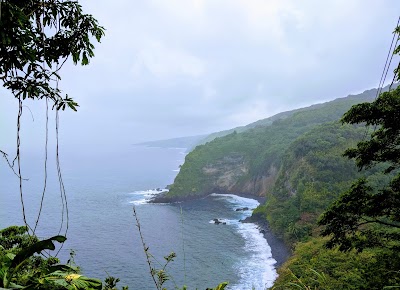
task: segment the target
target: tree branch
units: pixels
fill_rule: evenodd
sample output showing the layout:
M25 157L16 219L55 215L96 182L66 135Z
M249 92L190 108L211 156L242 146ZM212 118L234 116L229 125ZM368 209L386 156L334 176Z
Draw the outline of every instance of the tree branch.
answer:
M376 223L392 227L399 228L400 228L400 224L395 224L383 221L378 219L368 220L364 218L361 218L366 221L361 223L360 224L359 222L358 227L363 225L372 223Z
M15 170L12 163L8 160L8 154L1 150L0 151L0 152L3 156L6 161L6 162L15 175L19 178L20 178L20 176ZM22 178L22 180L26 181L30 179L28 179Z

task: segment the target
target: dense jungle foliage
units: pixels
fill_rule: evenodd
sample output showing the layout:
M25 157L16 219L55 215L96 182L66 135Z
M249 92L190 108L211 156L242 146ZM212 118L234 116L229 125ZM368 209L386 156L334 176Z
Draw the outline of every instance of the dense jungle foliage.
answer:
M400 287L400 201L399 144L400 126L398 120L400 108L400 88L384 93L373 102L356 105L341 118L344 123L363 123L375 126L368 137L364 134L357 144L344 151L347 157L356 158L356 164L344 172L350 176L339 175L342 170L333 170L331 175L335 178L325 185L324 173L330 167L314 166L310 169L321 168L322 172L313 172L309 169L301 168L301 172L306 172L306 180L312 179L312 183L321 187L317 190L310 190L313 195L311 200L306 197L304 187L299 185L299 179L295 173L297 169L287 171L290 181L278 187L263 209L273 229L284 236L295 248L293 255L279 271L280 275L275 284L275 289L298 289L298 285L319 289L392 289ZM308 150L307 155L318 155L318 150ZM298 191L290 195L288 183ZM334 192L341 193L336 197L331 197ZM302 161L291 164L299 166ZM308 167L311 159L306 158ZM332 165L339 164L332 159ZM331 185L330 191L325 190Z
M343 192L347 190L354 180L363 176L368 176L372 183L378 186L388 181L390 177L381 172L381 165L365 172L359 172L354 162L342 156L345 149L355 146L357 142L362 139L365 134L365 126L342 125L339 121L321 125L303 135L293 142L284 155L276 183L273 189L268 195L265 212L272 230L280 235L290 244L308 237L317 226L316 222L321 213Z

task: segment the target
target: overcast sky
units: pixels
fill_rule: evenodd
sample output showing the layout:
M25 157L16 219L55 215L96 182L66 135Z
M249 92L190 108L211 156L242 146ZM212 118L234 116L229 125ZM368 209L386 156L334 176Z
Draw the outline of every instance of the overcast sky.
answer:
M400 13L400 0L315 0L309 1L289 0L138 0L92 1L80 1L86 13L93 14L106 29L106 35L100 44L96 44L95 57L87 68L67 64L61 73L61 88L80 104L79 112L62 112L61 117L61 138L65 145L96 144L131 144L136 142L209 133L242 125L288 110L360 92L378 85L392 37L392 33ZM1 148L15 143L14 134L18 103L2 89L0 101ZM24 107L23 141L32 144L43 141L44 104L27 103L33 114L34 122L29 111Z

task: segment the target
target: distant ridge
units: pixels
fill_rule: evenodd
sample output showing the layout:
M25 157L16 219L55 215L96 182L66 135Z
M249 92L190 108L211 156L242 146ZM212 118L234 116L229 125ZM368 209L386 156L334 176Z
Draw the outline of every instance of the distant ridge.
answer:
M154 147L167 148L185 148L187 149L195 147L199 142L208 136L209 135L196 135L198 136L193 136L181 137L169 139L150 141L138 143L133 144L133 145L142 146Z
M350 101L359 99L364 101L366 100L370 100L372 101L375 97L378 90L375 88L373 89L365 90L364 92L356 95L349 95L346 97L337 98L331 101L323 103L314 104L310 106L283 112L277 114L267 118L259 120L244 126L241 126L231 129L213 133L209 135L202 140L196 145L204 144L213 140L216 138L225 136L230 134L235 131L238 133L246 131L257 127L261 127L270 126L274 121L284 119L294 114L299 112L317 109L335 102ZM382 89L382 92L388 91L389 85ZM399 84L393 84L392 89L396 88Z

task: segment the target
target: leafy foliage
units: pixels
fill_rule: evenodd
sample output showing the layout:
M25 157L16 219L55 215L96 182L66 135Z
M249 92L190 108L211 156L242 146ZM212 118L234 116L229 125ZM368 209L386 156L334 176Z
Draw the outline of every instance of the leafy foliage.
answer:
M84 14L78 1L57 1L49 0L45 1L31 0L23 1L9 0L1 3L0 32L0 78L3 82L3 86L12 92L16 98L23 99L29 98L36 99L48 98L52 100L56 109L64 109L68 107L75 111L78 104L67 95L62 96L57 84L60 79L59 70L70 56L75 64L87 65L94 54L94 46L90 40L93 36L98 42L104 34L104 28L98 25L97 20L90 15Z
M382 162L368 163L361 161L367 170L360 172L352 161L341 156L345 149L354 145L365 137L365 127L361 125L355 126L332 123L318 127L297 139L287 151L273 193L269 195L265 212L270 225L274 232L282 234L286 241L296 245L294 256L280 269L280 276L275 284L276 289L381 289L386 286L399 284L399 232L395 218L398 212L398 170L389 170L393 164L387 159ZM329 207L319 223L327 225L321 232L331 238L317 238L321 231L316 222L320 215ZM364 106L359 111L371 116L371 110L366 109L364 104L353 108ZM346 154L354 154L355 150L346 150ZM333 249L325 249L324 244L328 245ZM381 154L384 150L378 150L376 154ZM324 275L324 280L317 279L323 277L316 274ZM378 130L385 130L382 126ZM389 150L396 148L389 146ZM348 250L344 254L341 250Z
M77 268L71 265L67 265L59 264L58 258L50 258L46 259L34 254L40 254L46 250L55 250L54 242L56 241L61 243L65 242L66 238L62 236L57 236L44 240L39 241L36 237L27 235L27 227L21 227L13 226L0 231L0 287L14 289L77 289L102 289L102 284L100 280L86 277L79 274Z
M121 280L118 278L116 278L112 276L110 276L105 279L105 285L103 289L104 290L118 290L116 286L117 286L117 283ZM122 290L128 290L128 288L129 287L126 286L122 287Z
M298 138L288 149L284 155L281 167L273 190L268 196L265 212L270 225L274 232L284 237L287 242L291 243L308 238L316 228L316 219L339 194L350 185L351 181L359 175L353 163L341 155L344 149L358 140L363 134L363 128L348 125L343 127L337 122L319 126Z
M359 169L375 167L379 165L383 166L382 172L386 174L392 172L391 181L379 186L374 186L368 179L362 178L357 180L348 191L342 194L338 200L325 212L319 223L326 226L323 232L324 235L332 235L329 246L339 245L341 249L346 250L355 247L361 250L366 247L386 247L396 250L400 250L400 174L398 169L400 164L400 125L399 121L400 103L400 87L392 91L381 94L373 103L365 103L355 106L344 115L343 122L350 123L358 123L363 122L367 125L377 126L377 130L372 133L369 139L358 143L357 147L346 150L345 155L351 158L355 158Z
M358 142L357 147L346 150L345 155L351 158L355 158L357 165L360 169L371 167L378 163L387 162L391 165L384 172L388 173L400 166L400 126L399 122L400 112L400 87L390 92L383 92L373 103L364 103L354 106L343 116L342 121L349 124L363 123L367 126L374 126L374 129L369 140Z
M355 124L363 124L367 126L364 136L357 144L356 148L347 149L344 154L348 158L354 158L359 171L358 176L349 189L343 191L335 202L324 212L319 221L322 228L322 234L325 238L311 238L307 243L298 243L293 256L280 271L281 275L275 284L277 289L283 288L288 289L391 289L400 287L400 210L400 125L399 121L400 103L400 88L380 94L378 98L370 103L364 103L353 106L342 118L342 123ZM323 275L323 284L319 279L315 279L315 272ZM395 71L395 79L399 80L399 66ZM400 46L395 49L394 54L400 54ZM367 137L370 126L374 127L371 134ZM400 30L398 26L395 32L399 34Z
M313 238L310 241L298 244L293 255L278 271L279 276L274 285L273 289L367 289L381 289L386 285L392 285L399 281L398 272L388 271L390 263L397 263L398 254L392 257L384 255L383 251L373 250L369 250L359 253L355 250L344 252L338 250L338 248L328 249L324 246L328 238Z

